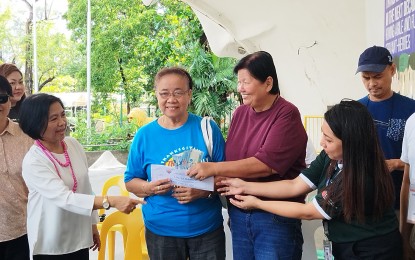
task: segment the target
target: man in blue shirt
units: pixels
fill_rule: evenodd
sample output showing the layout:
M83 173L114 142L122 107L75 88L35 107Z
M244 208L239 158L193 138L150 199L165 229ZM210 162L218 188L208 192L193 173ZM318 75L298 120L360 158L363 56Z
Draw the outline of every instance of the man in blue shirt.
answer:
M360 56L356 73L360 72L362 81L369 94L358 101L366 106L372 116L377 129L379 139L386 161L388 168L391 173L394 182L395 190L395 209L399 211L400 201L400 190L402 182L404 164L400 159L403 138L406 121L415 111L415 100L401 95L392 91L391 85L392 79L396 72L396 66L392 60L392 56L386 48L377 46L373 46L365 50Z

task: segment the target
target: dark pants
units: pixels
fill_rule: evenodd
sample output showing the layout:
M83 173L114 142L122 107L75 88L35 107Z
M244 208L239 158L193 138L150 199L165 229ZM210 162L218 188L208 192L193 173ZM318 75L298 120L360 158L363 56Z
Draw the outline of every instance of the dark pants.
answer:
M20 237L15 239L3 242L0 242L0 259L3 260L28 260L29 258L29 249L27 235L24 235Z
M401 236L398 230L396 230L388 234L355 242L345 243L333 243L332 246L333 250L333 254L336 260L377 260L398 260L402 259L402 243Z
M75 252L61 255L35 255L33 256L33 260L89 260L89 253L88 248L86 248Z
M187 260L185 259L194 260L224 260L226 255L225 244L225 236L223 226L221 227L212 232L211 232L190 238L182 238L161 236L157 235L146 229L146 239L148 252L150 260Z

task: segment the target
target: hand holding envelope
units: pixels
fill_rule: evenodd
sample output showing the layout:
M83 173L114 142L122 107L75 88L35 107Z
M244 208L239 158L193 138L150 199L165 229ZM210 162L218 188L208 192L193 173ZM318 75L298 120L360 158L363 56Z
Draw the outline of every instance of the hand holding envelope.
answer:
M214 191L214 176L210 177L203 180L197 180L186 175L186 169L176 169L175 167L171 167L162 165L156 165L152 164L151 167L151 177L153 181L156 180L169 178L174 185L187 187L204 190L210 191Z

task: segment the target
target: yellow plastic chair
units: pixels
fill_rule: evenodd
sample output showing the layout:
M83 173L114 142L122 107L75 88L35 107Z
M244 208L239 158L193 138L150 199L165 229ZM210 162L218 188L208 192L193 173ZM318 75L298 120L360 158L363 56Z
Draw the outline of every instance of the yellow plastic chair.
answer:
M304 118L304 127L307 133L308 137L308 138L312 143L314 146L316 152L318 155L321 151L321 149L320 142L322 134L321 130L321 126L324 120L324 116L322 115L305 115Z
M111 231L114 226L121 225L126 228L126 239L124 242L124 260L141 260L145 259L142 254L142 242L141 235L144 230L144 223L142 217L142 213L140 208L136 208L132 213L128 214L123 213L119 211L113 212L104 220L102 224L100 236L101 242L101 248L98 254L98 260L105 260L105 251L107 236Z
M129 196L129 193L125 186L125 184L123 180L123 175L116 175L111 177L104 183L101 194L103 196L107 195L108 192L111 187L118 187L120 191L120 195L123 196ZM115 232L117 231L121 233L123 237L124 241L126 241L126 237L127 235L124 226L120 225L115 225L109 230L108 239L108 248L109 260L114 260L115 250ZM98 215L100 216L104 214L105 214L105 209L99 209L98 211ZM97 224L98 231L99 230L101 230L102 226L102 222L101 222Z
M115 225L109 230L108 237L108 260L114 260L115 252L115 236L117 231L121 233L123 237L124 245L124 250L126 245L127 233L126 229L123 225L119 224L120 225ZM129 193L125 186L123 175L116 175L111 177L104 183L101 194L103 196L107 195L110 188L114 187L118 187L120 192L120 196L129 196ZM145 234L144 230L140 233L141 237L141 241L143 259L149 259L148 254L145 238ZM105 214L105 209L98 209L98 216ZM99 231L102 227L102 222L96 224Z

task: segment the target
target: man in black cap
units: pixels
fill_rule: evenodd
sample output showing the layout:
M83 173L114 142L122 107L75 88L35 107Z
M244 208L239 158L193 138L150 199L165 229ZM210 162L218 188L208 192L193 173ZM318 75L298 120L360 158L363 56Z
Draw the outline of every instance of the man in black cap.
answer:
M377 46L373 46L365 50L360 56L356 73L360 72L362 81L369 94L358 101L367 107L372 116L378 132L378 137L385 156L387 165L393 179L395 188L395 209L399 212L400 204L400 190L402 182L404 164L400 159L402 148L402 143L406 121L415 111L415 100L401 95L392 91L391 85L392 79L396 72L396 66L392 61L392 56L386 48Z

